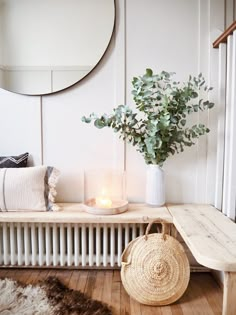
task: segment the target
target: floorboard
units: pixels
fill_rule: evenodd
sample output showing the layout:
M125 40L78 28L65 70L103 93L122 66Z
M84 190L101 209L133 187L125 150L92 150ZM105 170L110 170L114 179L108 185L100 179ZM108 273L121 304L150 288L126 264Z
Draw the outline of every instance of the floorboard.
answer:
M222 290L218 285L210 273L192 273L189 285L184 295L175 303L167 306L157 307L142 305L130 298L124 289L121 282L120 273L118 270L113 271L111 270L72 270L42 269L13 269L0 269L0 278L6 277L26 283L35 283L50 276L56 276L66 285L73 289L79 290L85 293L92 298L102 301L110 305L113 311L113 315L200 315L220 315L222 311Z

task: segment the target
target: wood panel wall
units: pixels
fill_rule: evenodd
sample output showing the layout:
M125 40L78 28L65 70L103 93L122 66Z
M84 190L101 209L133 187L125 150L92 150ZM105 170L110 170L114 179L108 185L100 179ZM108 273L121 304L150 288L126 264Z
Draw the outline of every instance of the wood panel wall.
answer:
M31 162L36 165L42 163L55 166L61 170L61 177L58 187L58 201L81 201L83 197L83 171L89 168L103 168L107 167L126 168L127 174L127 193L130 201L143 201L145 192L145 174L146 168L143 158L130 145L125 146L111 130L99 130L90 125L86 125L81 122L81 117L92 112L110 112L116 105L125 104L134 105L131 95L131 77L144 73L147 67L151 67L155 71L167 70L177 72L176 79L187 80L189 74L203 73L210 85L217 86L217 58L211 47L212 42L224 28L226 14L229 10L224 0L165 0L117 0L116 29L109 48L103 59L93 72L81 82L66 90L49 96L37 97L20 95L0 90L0 155L19 154L28 150L31 155ZM209 125L212 133L198 141L196 146L185 150L182 154L171 157L164 166L166 174L167 201L172 202L214 202L216 153L217 109L207 113L201 113L192 117L192 123L203 122ZM217 91L213 90L211 100L216 101Z

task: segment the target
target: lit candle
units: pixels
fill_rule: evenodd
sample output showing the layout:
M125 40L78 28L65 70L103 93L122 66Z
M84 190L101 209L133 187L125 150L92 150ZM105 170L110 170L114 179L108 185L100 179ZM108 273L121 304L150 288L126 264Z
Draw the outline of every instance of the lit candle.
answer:
M102 208L110 208L112 205L112 201L107 196L106 189L102 189L102 191L101 196L97 197L96 200L96 206Z
M98 197L97 199L96 197L96 204L98 207L105 208L110 208L112 204L112 201L110 199L102 197Z

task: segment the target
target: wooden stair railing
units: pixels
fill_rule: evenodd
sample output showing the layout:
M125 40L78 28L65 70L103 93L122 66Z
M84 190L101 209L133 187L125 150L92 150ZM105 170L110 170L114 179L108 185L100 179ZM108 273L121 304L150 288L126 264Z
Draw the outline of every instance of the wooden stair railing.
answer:
M216 174L215 199L214 203L215 207L222 210L222 212L234 221L236 217L236 202L235 198L236 176L236 166L235 162L236 148L236 79L236 20L213 42L213 48L218 48L218 75L218 94L217 101L218 121L217 144Z
M227 41L227 37L233 33L236 28L236 21L235 21L218 37L213 43L213 48L219 48L219 45L222 43L226 43Z

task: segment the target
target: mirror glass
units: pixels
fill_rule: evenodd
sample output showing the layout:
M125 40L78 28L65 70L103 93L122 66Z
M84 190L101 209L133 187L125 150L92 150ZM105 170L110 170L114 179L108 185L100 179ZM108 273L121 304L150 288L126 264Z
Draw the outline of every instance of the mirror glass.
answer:
M102 57L106 50L110 41L113 31L115 15L115 9L114 0L0 0L0 87L13 92L31 95L40 95L52 93L61 90L74 84L87 75L96 65Z

